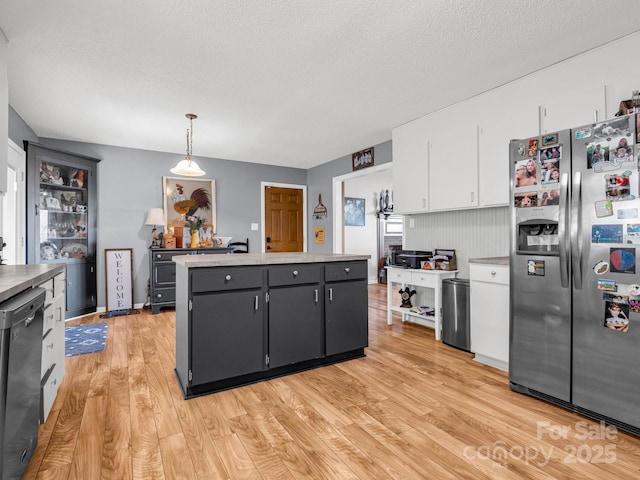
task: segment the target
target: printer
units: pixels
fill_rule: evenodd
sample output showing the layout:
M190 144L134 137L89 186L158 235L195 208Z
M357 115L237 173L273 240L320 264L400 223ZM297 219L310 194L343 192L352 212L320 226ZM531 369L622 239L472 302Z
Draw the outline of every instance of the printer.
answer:
M416 269L420 269L422 266L422 262L428 261L434 254L430 251L406 250L398 250L392 252L391 262L393 266L397 266Z

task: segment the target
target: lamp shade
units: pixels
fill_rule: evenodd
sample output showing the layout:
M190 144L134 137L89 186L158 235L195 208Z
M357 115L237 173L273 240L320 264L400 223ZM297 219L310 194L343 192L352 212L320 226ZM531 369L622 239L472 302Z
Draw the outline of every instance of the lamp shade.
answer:
M145 225L149 225L153 226L158 225L164 225L165 223L163 209L161 208L152 208L149 212L145 221Z
M195 161L185 158L178 163L174 168L170 169L171 172L178 175L189 176L201 176L205 174L205 173L198 165Z

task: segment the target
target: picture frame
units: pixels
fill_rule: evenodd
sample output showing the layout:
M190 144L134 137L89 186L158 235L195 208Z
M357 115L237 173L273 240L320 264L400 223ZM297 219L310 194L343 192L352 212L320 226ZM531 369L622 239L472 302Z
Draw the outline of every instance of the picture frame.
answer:
M344 226L365 226L365 198L358 198L344 197Z
M375 148L371 147L352 154L352 171L356 171L365 168L372 167L374 164L374 149Z
M173 177L163 176L163 205L165 224L167 228L177 228L188 226L187 217L196 217L204 220L203 226L210 227L213 235L217 232L216 225L216 199L215 180L211 179L202 179L179 177ZM185 213L181 213L176 210L175 205L186 200L193 200L198 204L192 207Z
M113 312L130 311L133 307L133 248L122 248L120 249L105 249L105 254L106 306L107 316Z

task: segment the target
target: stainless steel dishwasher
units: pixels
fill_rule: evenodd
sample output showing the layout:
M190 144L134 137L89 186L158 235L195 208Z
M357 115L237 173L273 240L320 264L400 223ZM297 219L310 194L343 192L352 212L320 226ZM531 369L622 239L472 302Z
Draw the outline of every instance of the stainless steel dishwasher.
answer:
M0 305L0 444L1 448L0 479L20 479L37 445L40 404L40 388L43 320L44 312L45 290L38 287L19 294Z

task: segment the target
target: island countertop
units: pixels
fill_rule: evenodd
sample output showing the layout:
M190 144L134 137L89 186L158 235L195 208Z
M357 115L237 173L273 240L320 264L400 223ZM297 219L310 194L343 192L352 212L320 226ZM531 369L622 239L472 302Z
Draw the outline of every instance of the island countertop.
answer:
M255 265L293 264L300 263L313 263L368 260L371 255L353 254L319 253L282 252L277 252L273 253L259 253L239 254L217 255L213 254L197 255L182 255L173 257L174 262L188 268L201 267Z
M31 288L44 282L65 270L65 264L32 264L28 265L4 265L0 266L0 302L3 302L27 289Z

